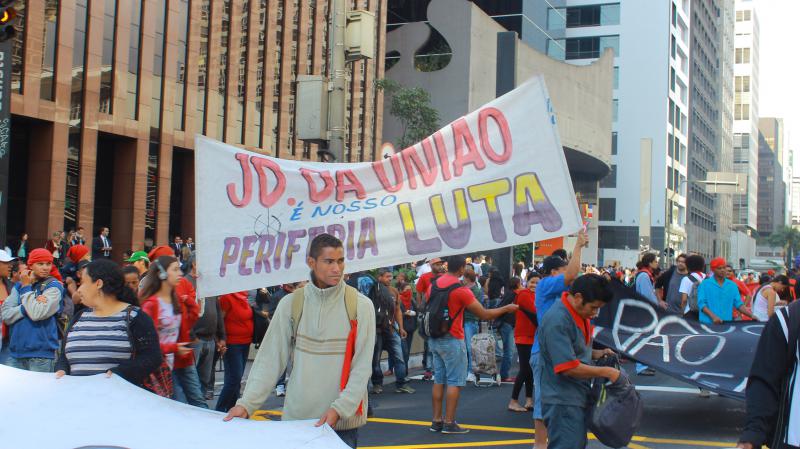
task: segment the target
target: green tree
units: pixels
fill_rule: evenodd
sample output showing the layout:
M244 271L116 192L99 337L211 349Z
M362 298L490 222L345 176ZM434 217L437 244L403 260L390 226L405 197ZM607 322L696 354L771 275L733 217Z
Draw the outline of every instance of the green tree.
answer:
M383 79L376 82L377 89L382 90L390 97L390 114L400 121L403 131L401 138L396 144L397 149L401 150L419 142L439 129L439 112L431 106L431 98L429 93L420 87L406 88L392 80Z
M800 231L792 227L785 226L775 230L767 239L768 243L773 246L778 246L784 248L785 259L786 267L790 267L795 254L800 250Z

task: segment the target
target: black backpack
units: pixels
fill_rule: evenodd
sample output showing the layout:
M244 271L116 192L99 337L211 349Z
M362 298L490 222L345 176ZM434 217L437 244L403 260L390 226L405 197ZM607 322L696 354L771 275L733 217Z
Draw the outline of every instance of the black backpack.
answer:
M449 297L452 291L462 286L460 282L456 282L445 288L441 288L437 285L437 281L433 280L431 284L431 291L430 296L424 310L420 316L420 325L419 329L420 333L423 337L436 338L440 338L448 334L453 323L463 311L463 308L456 313L451 319L449 312Z

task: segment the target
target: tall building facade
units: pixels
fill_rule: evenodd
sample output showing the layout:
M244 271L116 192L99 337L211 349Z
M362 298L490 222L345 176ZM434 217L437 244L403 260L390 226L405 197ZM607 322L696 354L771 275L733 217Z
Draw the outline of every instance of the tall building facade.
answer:
M758 149L759 49L759 22L753 0L736 0L735 27L735 47L734 86L735 92L734 115L734 171L747 175L747 186L746 193L733 196L733 225L737 234L732 240L753 242L757 231L758 189ZM752 255L748 247L748 251L736 251L734 244L735 258L744 259L746 263Z
M784 163L785 155L784 132L783 119L771 117L761 117L759 121L758 190L757 230L760 237L767 237L786 223L787 210L786 193L788 181L784 175Z
M34 246L44 242L52 231L83 226L88 233L106 225L112 228L115 256L148 243L165 243L173 233L192 234L194 227L194 135L199 134L281 158L318 160L317 146L295 138L295 82L298 74L328 75L330 1L270 0L28 0L18 2L21 13L13 49L11 174L8 223L9 235L28 233ZM384 57L349 64L348 130L345 158L350 161L372 160L381 142L383 99L372 82L383 77ZM376 14L376 53L381 55L385 44L386 0L350 1L350 9L368 9Z
M709 172L723 171L724 149L729 143L730 134L725 135L730 106L721 74L732 78L732 66L722 60L726 55L733 56L733 41L725 39L726 28L733 30L732 14L725 14L726 3L733 4L733 0L693 0L691 8L691 55L689 139L688 162L688 205L687 221L688 249L709 258L719 256L727 257L730 252L730 236L731 212L721 207L719 203L725 195L709 193L704 183Z

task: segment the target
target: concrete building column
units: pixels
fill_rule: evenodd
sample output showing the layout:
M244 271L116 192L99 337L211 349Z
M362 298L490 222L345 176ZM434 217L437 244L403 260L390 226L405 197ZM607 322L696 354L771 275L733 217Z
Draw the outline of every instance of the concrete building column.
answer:
M41 124L31 124L29 165L27 190L26 221L29 227L26 231L29 235L29 244L31 248L43 246L50 237L51 233L62 228L64 219L66 168L66 158L67 154L63 149L67 147L68 139L68 128L66 124L60 123L45 123Z

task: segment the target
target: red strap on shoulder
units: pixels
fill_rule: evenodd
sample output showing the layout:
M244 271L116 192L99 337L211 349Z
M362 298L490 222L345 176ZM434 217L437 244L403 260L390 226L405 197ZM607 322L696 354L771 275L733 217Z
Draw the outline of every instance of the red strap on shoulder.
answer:
M354 356L358 322L357 320L350 320L351 329L348 335L345 352L341 378L340 383L340 391L344 390L349 380L350 371L352 362ZM363 400L359 405L356 414L359 416L363 415Z

